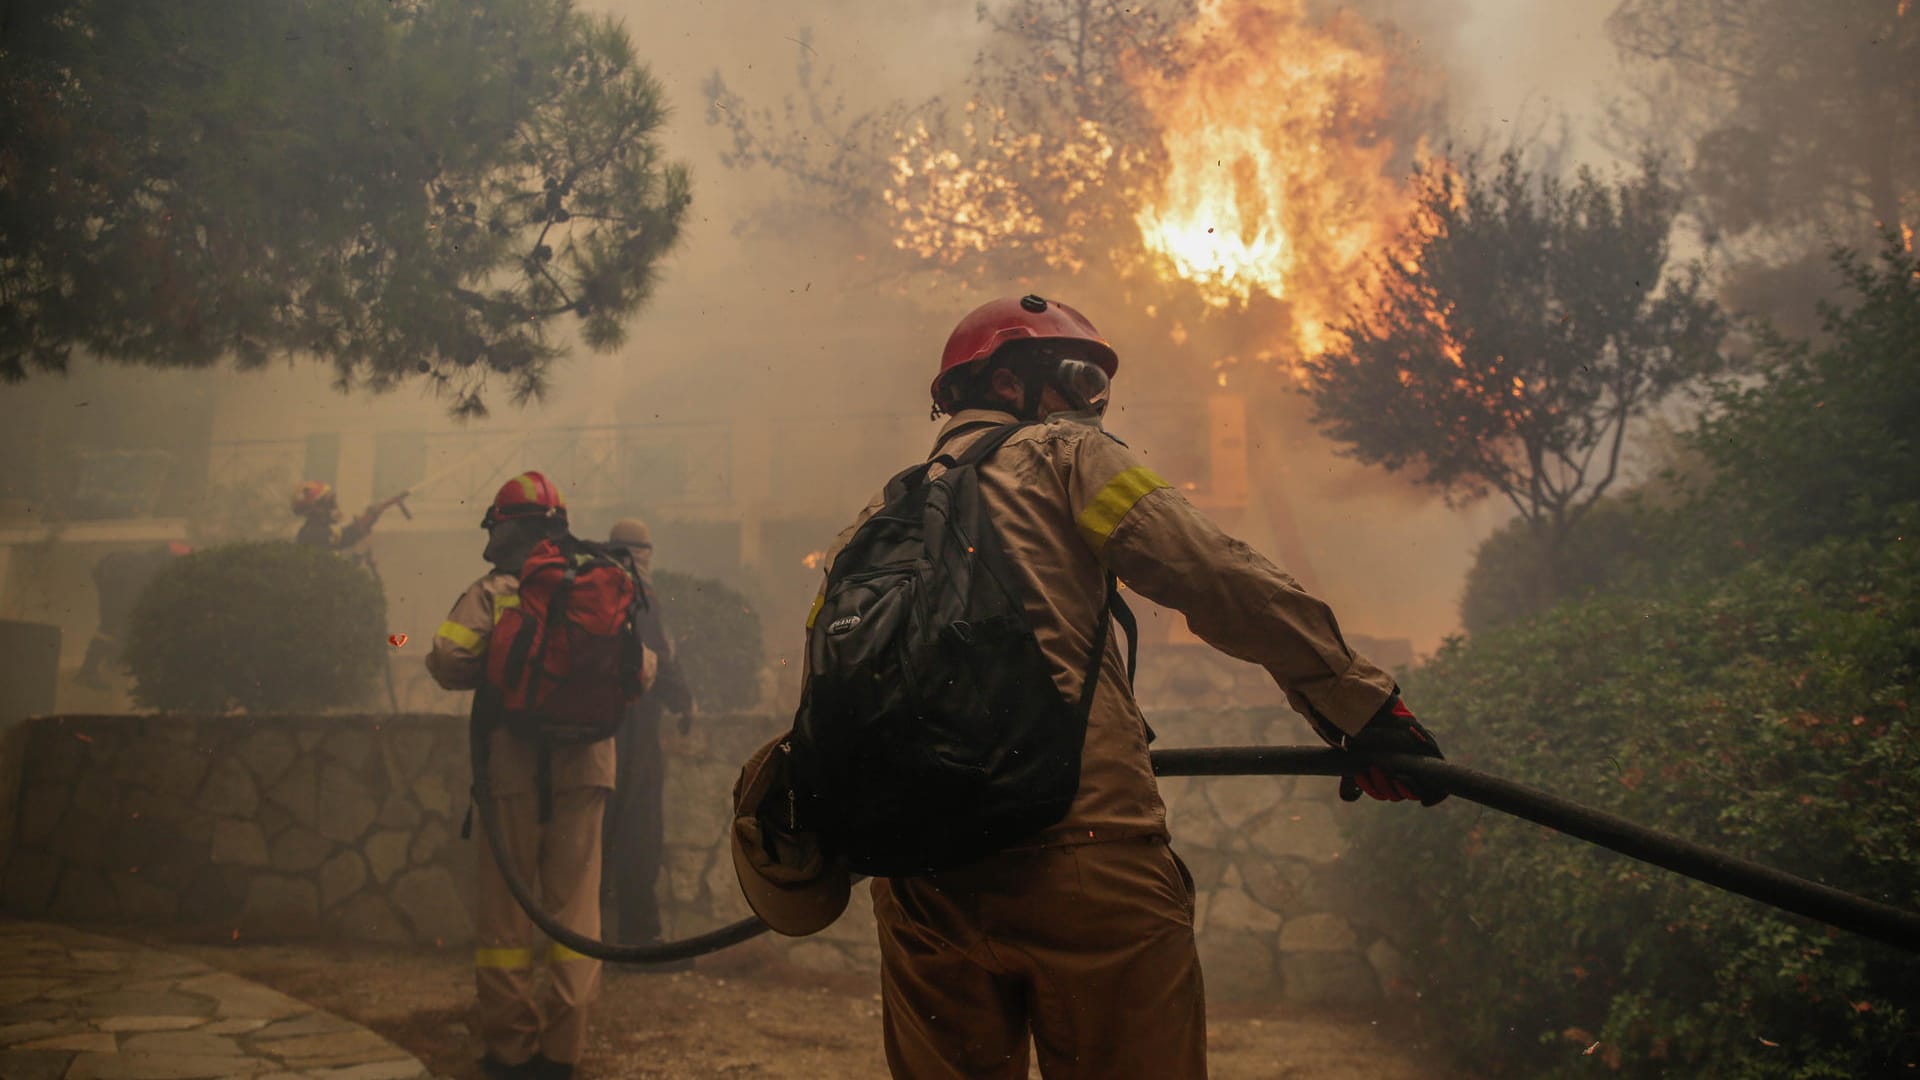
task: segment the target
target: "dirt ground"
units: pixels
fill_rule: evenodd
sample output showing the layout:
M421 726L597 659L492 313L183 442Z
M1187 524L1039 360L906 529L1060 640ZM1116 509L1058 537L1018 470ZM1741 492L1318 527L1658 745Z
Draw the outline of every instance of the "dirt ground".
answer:
M610 967L593 1018L593 1040L580 1075L592 1079L754 1077L795 1080L884 1078L877 973L830 976L793 969L751 943L700 961L694 970L668 973ZM476 1078L479 1047L469 1032L473 999L469 966L457 949L414 951L357 946L197 945L150 937L149 942L247 977L365 1025L413 1053L441 1077ZM1335 1013L1276 1006L1221 1006L1210 1010L1210 1073L1220 1080L1456 1080L1424 1059L1432 1052L1402 1021L1397 1007L1384 1004L1375 1009Z

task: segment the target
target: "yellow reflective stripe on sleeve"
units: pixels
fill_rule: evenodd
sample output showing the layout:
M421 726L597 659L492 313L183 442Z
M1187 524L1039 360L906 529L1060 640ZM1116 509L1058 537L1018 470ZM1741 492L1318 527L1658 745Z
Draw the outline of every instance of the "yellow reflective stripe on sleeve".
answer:
M806 627L809 631L814 627L817 617L824 604L825 595L823 591L817 594L807 616Z
M516 594L495 596L493 607L493 621L497 624L503 616L506 610L520 607L520 597Z
M584 954L556 942L550 944L548 952L548 960L549 964L592 959Z
M1119 473L1101 489L1078 517L1076 523L1081 535L1096 552L1102 549L1114 530L1141 498L1155 490L1170 487L1169 483L1152 470L1144 466L1136 466Z
M484 640L479 633L455 621L449 620L441 624L437 632L438 636L446 639L470 653L477 655L484 650Z
M475 967L485 969L502 969L513 970L530 968L533 964L533 954L530 948L483 948L475 949Z

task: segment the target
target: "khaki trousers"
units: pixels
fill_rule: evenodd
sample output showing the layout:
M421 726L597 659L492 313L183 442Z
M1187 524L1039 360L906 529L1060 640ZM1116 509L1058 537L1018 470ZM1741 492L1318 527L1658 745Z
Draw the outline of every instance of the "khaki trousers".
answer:
M893 1077L923 1080L1027 1077L1029 1032L1042 1074L1051 1080L1186 1079L1206 1076L1204 996L1193 931L1193 890L1190 876L1163 839L1149 838L1001 853L959 870L871 884L882 955L884 1049Z
M554 943L545 953L550 976L544 1002L538 1007L531 994L534 926L507 889L483 830L476 829L479 853L476 972L483 1041L487 1053L506 1064L521 1064L538 1052L556 1063L576 1064L585 1048L587 1010L598 994L601 964ZM514 867L562 924L582 934L597 935L600 927L601 830L607 789L595 787L555 790L550 821L543 828L538 821L538 799L531 793L495 797L493 803L502 822Z

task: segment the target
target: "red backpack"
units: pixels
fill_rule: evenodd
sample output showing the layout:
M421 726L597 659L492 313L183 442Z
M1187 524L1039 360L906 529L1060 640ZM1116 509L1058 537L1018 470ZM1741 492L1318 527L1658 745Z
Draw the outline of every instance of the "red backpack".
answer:
M642 694L644 657L635 621L647 602L632 572L603 545L568 537L537 543L521 568L517 603L502 603L487 648L487 683L498 693L503 722L517 736L545 746L595 743L613 736L621 724L625 705Z

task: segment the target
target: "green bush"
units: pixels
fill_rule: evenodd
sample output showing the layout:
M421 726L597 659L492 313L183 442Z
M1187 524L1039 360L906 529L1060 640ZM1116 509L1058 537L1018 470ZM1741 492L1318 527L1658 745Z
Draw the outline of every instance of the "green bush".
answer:
M1405 682L1422 715L1456 721L1438 732L1460 761L1709 845L1911 910L1920 907L1920 729L1910 707L1920 686L1920 552L1910 543L1880 550L1839 542L1780 566L1758 564L1703 588L1654 600L1616 596L1563 605L1541 618L1467 642L1456 640ZM1561 1077L1593 1067L1582 1052L1594 1041L1625 1076L1856 1077L1891 1074L1920 1059L1920 959L1793 917L1502 815L1452 804L1441 812L1361 814L1355 827L1356 862L1413 958L1419 988L1468 1059L1497 1075Z
M1634 587L1649 589L1729 572L1764 552L1787 553L1832 537L1889 536L1888 511L1920 499L1920 260L1896 242L1873 264L1841 251L1834 260L1858 300L1851 309L1823 309L1825 344L1818 348L1765 331L1757 365L1764 378L1718 385L1703 423L1665 453L1670 470L1624 496L1605 498L1569 532L1556 566L1550 569L1538 538L1518 519L1489 536L1477 552L1461 600L1462 626L1477 635L1593 591Z
M1714 474L1714 483L1692 515L1707 541L1734 539L1747 549L1789 550L1831 537L1885 532L1887 510L1920 500L1920 258L1892 239L1875 263L1841 251L1834 260L1858 300L1851 309L1823 308L1825 343L1820 347L1768 335L1763 352L1768 375L1759 385L1722 388L1715 409L1693 440Z
M1920 285L1913 256L1893 249L1876 271L1845 262L1861 300L1851 311L1829 311L1823 349L1773 342L1768 373L1755 385L1725 390L1691 444L1705 465L1699 482L1641 518L1638 551L1612 563L1600 591L1457 638L1402 683L1457 759L1660 829L1902 908L1920 908L1920 598L1920 456ZM1358 815L1354 858L1382 920L1412 955L1416 982L1448 1038L1480 1075L1570 1077L1604 1066L1630 1077L1789 1078L1920 1076L1920 958L1661 871L1499 814L1453 803L1439 811Z
M136 605L125 659L133 674L135 700L144 706L175 711L218 712L237 705L251 712L299 711L362 704L373 690L388 649L384 592L369 574L328 551L275 540L202 550L173 562L154 579Z
M758 703L764 654L763 630L760 618L742 594L715 580L657 570L652 576L668 634L683 667L698 708L707 711L749 708Z

